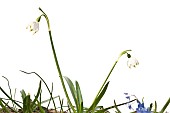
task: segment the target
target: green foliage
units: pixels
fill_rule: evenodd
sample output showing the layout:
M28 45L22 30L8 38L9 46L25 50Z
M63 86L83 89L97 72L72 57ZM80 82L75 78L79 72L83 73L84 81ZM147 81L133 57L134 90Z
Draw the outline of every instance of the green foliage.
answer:
M47 102L51 101L51 98L43 101L41 101L41 81L40 81L38 89L36 95L35 95L33 100L31 100L30 94L25 94L27 93L23 90L19 92L21 92L22 102L17 101L10 97L14 97L13 96L9 96L0 86L0 89L8 99L0 98L0 105L2 109L0 110L6 113L10 113L10 111L14 111L15 113L22 112L27 113L31 113L34 111L41 113L45 113L45 110L42 108L41 103ZM75 113L105 113L107 110L115 108L116 109L116 113L121 113L120 108L119 110L118 106L127 105L125 104L130 103L136 100L135 98L134 100L124 103L120 104L116 104L115 99L114 102L114 106L109 106L111 107L104 108L101 106L97 106L100 101L104 95L106 91L109 84L109 82L107 82L101 92L93 103L89 108L83 106L83 100L81 90L78 82L76 80L75 82L75 86L73 83L68 77L64 77L67 82L68 85L75 103L76 111ZM157 105L156 100L154 106L153 113L164 113L170 102L170 97L162 108L160 112L157 112ZM20 111L18 111L8 105L8 102L3 101L5 100L9 100L15 105L20 108ZM63 103L60 98L59 99L61 106L60 108L64 107L63 104ZM153 109L152 104L150 104L150 109ZM53 97L52 99L59 97L60 96L55 96L57 97ZM64 113L63 109L59 112ZM68 105L68 110L70 110L70 108ZM71 113L72 113L72 111L68 111ZM51 91L50 91L51 93L53 92ZM22 104L22 106L19 105ZM136 112L131 112L134 113ZM37 110L38 107L38 111Z
M1 99L0 100L0 106L3 108L1 109L7 113L10 113L6 106L8 104L6 103Z
M90 107L87 112L94 112L95 110L95 109L100 101L104 95L106 91L109 84L109 82L106 83L106 84L100 93L99 93Z
M31 100L30 95L29 93L27 96L24 90L21 91L21 93L23 101L23 112L26 113L33 113L31 112L35 111L36 107L37 109L37 104L36 103L38 100L39 94L40 96L41 86L41 81L40 81L38 90L36 95L33 101Z
M76 106L76 109L77 113L83 113L83 108L84 110L83 104L83 100L80 88L79 84L76 80L75 84L76 88L75 88L73 83L72 82L68 77L64 76L64 77L67 82L71 92L73 98Z
M41 101L41 82L40 80L39 85L36 95L35 95L33 100L31 99L30 94L25 94L27 93L23 90L20 91L22 99L22 102L17 101L12 98L13 97L12 95L10 96L7 94L5 90L2 90L4 89L0 87L1 92L7 97L7 99L3 98L0 98L0 105L1 109L0 110L1 110L6 113L10 113L10 111L12 111L16 113L20 112L27 113L32 113L36 111L40 113L45 113L44 109L43 109L41 104L44 103L48 102L52 100L53 100L58 97L60 98L59 96L53 97L49 99L47 99L43 101ZM15 107L11 107L7 104L10 102L5 102L5 100L8 100L12 102L13 106L17 106L17 108ZM9 82L8 80L8 84L9 86ZM22 105L22 106L20 105L21 103ZM63 110L60 111L63 112ZM52 93L51 91L50 93ZM11 89L10 90L11 92ZM18 108L20 109L17 109Z
M12 97L8 95L5 91L6 90L4 90L0 87L1 92L5 95L8 99L9 100L17 106L17 107L22 108L17 102L18 101L16 101L12 98L10 98ZM1 99L2 99L2 98L1 97Z
M72 95L74 102L76 106L76 110L77 112L75 113L80 113L87 112L85 113L93 112L91 113L95 112L99 112L101 110L96 109L99 107L97 106L100 101L104 95L106 91L109 84L109 82L107 82L107 83L104 87L103 89L97 97L90 107L91 108L88 108L84 109L83 104L83 100L79 84L76 80L75 83L75 87L73 83L68 77L64 76L65 80L66 80Z
M52 93L53 89L53 84L52 87L52 91L50 91L50 89L45 81L40 75L35 72L30 72L30 73L20 70L22 72L26 74L34 74L40 78L42 80L46 87L50 95L49 103L47 107L47 109L49 105L51 100L52 100L55 110L56 110L56 106L54 100ZM41 102L41 101L40 100L40 102Z

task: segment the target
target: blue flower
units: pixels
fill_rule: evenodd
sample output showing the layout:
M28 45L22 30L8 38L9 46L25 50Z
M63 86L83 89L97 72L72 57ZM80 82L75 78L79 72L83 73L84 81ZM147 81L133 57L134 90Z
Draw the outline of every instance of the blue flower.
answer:
M140 103L140 101L137 101L138 105L138 108L136 108L136 112L139 113L153 113L148 109L150 108L145 108L144 103Z
M141 103L136 97L135 95L129 95L128 93L124 93L126 96L126 100L127 98L130 103L131 97L131 96L135 97L137 99L138 107L136 108L136 112L134 113L152 113L149 108L145 108L144 103L144 102ZM131 104L129 103L127 104L129 109L134 111L134 109L133 109Z

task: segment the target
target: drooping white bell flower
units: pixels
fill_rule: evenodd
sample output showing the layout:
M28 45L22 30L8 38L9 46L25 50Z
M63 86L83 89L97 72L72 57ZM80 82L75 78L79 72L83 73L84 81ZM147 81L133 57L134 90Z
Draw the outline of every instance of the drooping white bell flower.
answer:
M37 32L39 31L39 22L33 21L35 22L33 22L25 28L28 29L29 29L29 31L33 33L33 35Z
M134 67L135 68L138 64L139 66L139 63L137 59L133 57L130 57L128 61L127 62L128 67L130 68Z

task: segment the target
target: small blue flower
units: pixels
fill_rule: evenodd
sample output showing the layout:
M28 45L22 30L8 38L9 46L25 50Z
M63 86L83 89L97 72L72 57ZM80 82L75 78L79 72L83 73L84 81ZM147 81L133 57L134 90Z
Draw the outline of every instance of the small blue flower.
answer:
M136 112L139 113L153 113L148 109L150 108L145 108L144 103L140 103L140 101L137 101L138 105L138 108L136 108Z
M137 99L138 107L136 109L136 113L152 113L149 108L145 108L144 103L144 102L141 103L136 97L135 95L129 95L128 93L124 93L126 96L126 100L127 98L130 103L131 97L131 96L135 97ZM131 104L129 103L127 104L129 109L134 111L134 109L133 109Z

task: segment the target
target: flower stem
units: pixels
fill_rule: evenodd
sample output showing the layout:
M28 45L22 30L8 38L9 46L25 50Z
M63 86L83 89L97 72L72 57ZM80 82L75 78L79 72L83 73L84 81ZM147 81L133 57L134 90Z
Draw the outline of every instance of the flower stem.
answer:
M110 71L102 85L97 94L94 101L96 100L102 90L106 83L112 72L115 67L121 56L125 54L129 51L132 51L130 50L126 50L122 52L121 53L118 58L113 65Z
M47 22L48 28L50 39L52 49L54 58L56 65L59 75L59 77L61 81L64 92L68 102L72 109L74 113L76 113L76 112L73 105L72 104L68 95L64 82L61 71L58 61L54 46L53 42L52 35L50 28L50 25L48 17L40 7L39 10L45 15L41 15L44 16Z

